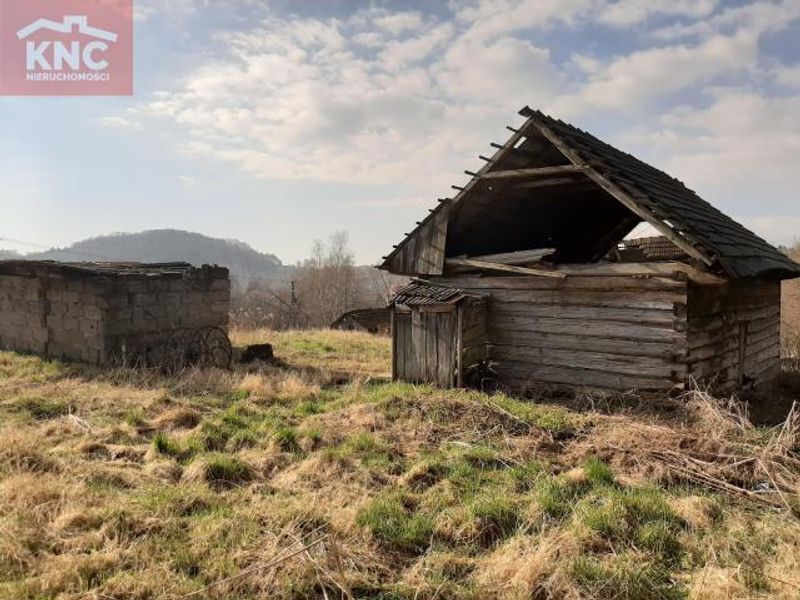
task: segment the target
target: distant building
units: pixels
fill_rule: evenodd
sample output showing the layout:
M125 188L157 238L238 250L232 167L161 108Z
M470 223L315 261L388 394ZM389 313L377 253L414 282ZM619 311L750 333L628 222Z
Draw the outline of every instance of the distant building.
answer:
M442 200L384 260L382 270L416 278L413 284L399 292L392 303L393 373L397 379L451 386L471 381L470 370L491 374L499 383L516 389L548 385L619 390L684 388L696 380L711 382L725 389L765 382L780 368L780 281L800 277L800 265L706 202L674 178L572 126L526 107L520 113L527 119L487 161L451 199ZM663 237L621 242L642 221L651 224Z
M376 334L388 335L390 331L390 324L391 310L388 308L381 308L359 309L346 312L333 322L330 327L332 329L352 331L361 331Z
M98 364L121 362L155 365L170 361L195 361L201 358L219 366L230 360L230 347L227 337L230 297L230 280L227 268L213 266L193 267L186 263L144 264L136 263L67 263L13 260L0 262L0 348Z

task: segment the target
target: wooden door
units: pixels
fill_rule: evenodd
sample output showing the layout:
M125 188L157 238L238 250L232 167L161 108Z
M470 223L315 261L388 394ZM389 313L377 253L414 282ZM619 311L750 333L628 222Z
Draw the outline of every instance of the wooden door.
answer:
M445 387L452 387L454 383L456 359L456 333L457 321L454 306L419 309L415 308L408 312L395 312L394 365L397 379L417 383L432 383Z

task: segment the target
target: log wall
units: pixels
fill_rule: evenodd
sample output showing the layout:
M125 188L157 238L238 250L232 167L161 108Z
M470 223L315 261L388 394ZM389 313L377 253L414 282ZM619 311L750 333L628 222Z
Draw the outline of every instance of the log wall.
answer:
M577 273L563 279L532 277L448 277L435 279L436 285L454 287L485 297L487 306L486 329L488 356L503 383L518 388L530 387L540 383L621 390L632 389L668 389L682 386L686 380L687 326L687 283L685 277L664 274L646 277L597 275L590 269L585 273Z
M773 282L768 283L754 282L731 284L720 286L701 286L690 284L688 292L689 301L688 322L688 374L696 380L711 382L722 388L756 385L772 377L780 367L780 325L781 319L780 284Z

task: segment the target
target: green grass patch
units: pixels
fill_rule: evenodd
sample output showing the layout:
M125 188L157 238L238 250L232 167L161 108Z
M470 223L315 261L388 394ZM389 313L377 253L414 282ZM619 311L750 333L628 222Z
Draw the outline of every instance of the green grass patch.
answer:
M550 518L561 519L567 517L572 511L576 501L585 495L590 490L590 484L584 481L571 479L563 475L553 477L541 478L534 487L534 495L542 511Z
M281 450L285 452L298 453L301 451L297 430L291 427L280 427L274 434L273 439Z
M69 414L71 410L70 402L62 399L49 398L34 396L36 397L24 397L19 399L16 404L22 410L35 420L46 420L55 418Z
M332 456L339 459L357 460L364 466L381 470L394 474L399 474L403 469L403 464L390 445L384 440L372 434L362 432L350 436L337 446L328 450Z
M650 488L629 488L607 487L598 489L579 504L576 510L577 519L590 530L615 544L622 544L655 555L662 561L673 562L680 556L681 550L678 536L684 525L670 509L663 494L658 490Z
M492 406L497 407L524 423L533 427L546 430L559 437L569 437L588 424L588 419L584 416L557 406L546 406L527 400L514 398L503 394L498 394L490 396L479 395L479 400Z
M400 492L391 492L375 499L357 515L356 521L359 526L368 528L376 538L386 545L394 549L411 553L423 553L429 545L434 528L433 520L427 515L416 511L416 504L411 497Z
M487 547L514 534L518 528L521 520L519 506L512 497L500 490L493 490L475 498L469 508L469 514L475 524L481 543Z
M163 455L172 457L177 459L181 459L185 457L186 451L184 447L179 442L164 432L157 432L152 439L151 444L155 451Z
M603 560L589 556L582 556L575 560L572 566L572 574L577 584L592 598L600 600L678 600L687 597L682 585L674 581L669 570L657 562L649 562L634 554L622 553L617 555L610 555Z
M204 480L211 485L220 488L230 488L244 483L253 479L255 474L251 466L234 456L223 454L214 453L202 457L198 459Z

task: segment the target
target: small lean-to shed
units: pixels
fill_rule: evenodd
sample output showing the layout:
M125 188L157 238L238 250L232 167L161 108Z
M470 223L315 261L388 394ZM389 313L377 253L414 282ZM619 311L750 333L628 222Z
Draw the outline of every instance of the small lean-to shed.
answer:
M392 370L394 378L412 382L429 382L445 387L462 386L470 369L484 359L486 350L485 315L484 303L480 297L469 295L457 289L412 283L398 291L392 302Z
M466 296L482 299L483 340L469 342L479 347L501 383L516 389L544 384L623 390L686 388L693 380L711 382L724 389L765 382L780 365L780 281L800 276L800 265L703 200L678 180L572 126L526 107L520 113L525 119L504 144L493 144L496 150L463 186L454 186L458 194L440 202L384 260L381 268L398 275L416 277L412 293L401 294L393 302L395 377L455 386L464 380L448 376L452 362L438 370L430 367L459 354L427 340L457 339L447 318L427 318L412 298L433 294L435 307L459 306ZM643 221L662 235L648 240L624 239Z

